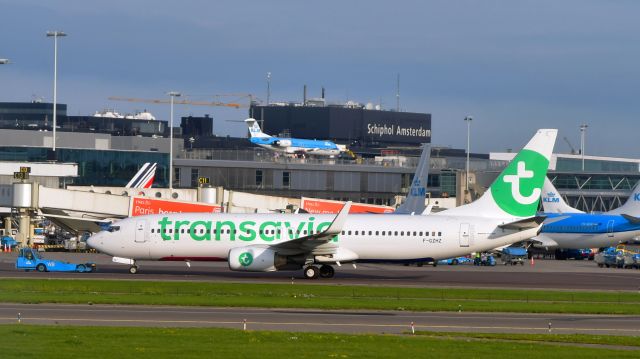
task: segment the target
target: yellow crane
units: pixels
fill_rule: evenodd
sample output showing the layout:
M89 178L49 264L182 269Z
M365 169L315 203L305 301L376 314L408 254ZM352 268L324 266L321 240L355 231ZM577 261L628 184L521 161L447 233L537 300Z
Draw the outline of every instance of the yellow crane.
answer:
M248 107L248 105L234 102L206 101L192 101L184 99L174 99L173 102L175 104L192 105L205 106L217 106L230 107L235 108ZM114 96L107 99L114 101L121 101L142 103L163 104L168 104L172 101L169 99L146 99L140 98L118 97Z

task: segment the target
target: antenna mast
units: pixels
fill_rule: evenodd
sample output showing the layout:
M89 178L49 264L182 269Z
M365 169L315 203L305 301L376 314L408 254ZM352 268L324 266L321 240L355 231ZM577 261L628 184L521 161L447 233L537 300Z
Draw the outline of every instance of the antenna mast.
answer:
M398 72L397 77L397 91L396 96L397 104L396 111L399 112L400 112L400 75Z

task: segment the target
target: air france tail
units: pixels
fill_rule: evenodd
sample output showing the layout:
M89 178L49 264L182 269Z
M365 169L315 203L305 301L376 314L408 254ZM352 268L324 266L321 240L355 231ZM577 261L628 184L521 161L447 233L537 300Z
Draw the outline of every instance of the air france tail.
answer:
M256 120L252 118L245 119L245 123L247 123L251 137L266 138L268 138L272 136L270 136L262 132L262 131L259 125Z
M482 197L472 203L435 214L485 217L510 219L514 220L530 218L536 215L544 180L546 176L557 133L557 129L540 129L528 143L515 157L492 184Z
M156 163L145 163L125 187L128 188L151 188L154 182L157 165Z
M621 206L611 211L607 212L609 214L623 214L632 216L636 217L640 217L640 180L634 187L630 196L625 203Z
M425 211L425 207L426 187L428 179L429 167L431 148L430 144L426 143L423 148L423 150L416 169L409 192L404 203L399 206L394 213L399 214L423 214Z
M548 213L584 213L584 212L570 206L566 203L555 187L547 177L545 178L542 195L543 212Z

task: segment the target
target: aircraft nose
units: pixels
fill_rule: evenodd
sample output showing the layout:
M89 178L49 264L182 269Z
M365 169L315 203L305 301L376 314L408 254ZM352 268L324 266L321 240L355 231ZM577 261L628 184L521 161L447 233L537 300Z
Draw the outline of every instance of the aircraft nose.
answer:
M86 242L88 246L99 251L101 250L102 246L102 242L101 235L100 233L96 233L89 237Z

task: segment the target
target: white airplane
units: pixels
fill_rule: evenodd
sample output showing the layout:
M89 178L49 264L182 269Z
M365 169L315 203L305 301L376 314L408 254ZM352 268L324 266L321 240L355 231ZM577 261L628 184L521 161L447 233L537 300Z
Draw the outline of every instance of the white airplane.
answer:
M259 125L255 119L250 118L245 120L249 128L251 142L259 146L273 151L282 152L290 154L301 152L309 154L328 156L333 156L338 155L346 149L338 145L331 141L325 140L313 140L294 138L288 138L274 137L267 134L263 133Z
M155 260L184 261L209 260L227 261L231 270L256 272L303 269L305 278L330 277L334 275L334 265L351 262L412 262L448 258L491 249L532 238L540 230L544 217L536 216L541 190L557 133L556 129L541 129L498 177L484 195L473 203L427 216L358 214L348 215L351 203L347 202L337 215L284 214L180 213L144 216L124 219L89 238L88 244L99 251L114 256L113 261L130 265L130 273L138 273L137 260Z
M151 163L147 162L142 166L125 187L126 188L142 189L143 188L150 188L153 184L155 178L155 174L157 166L157 163Z

